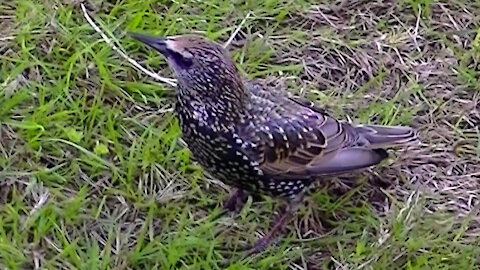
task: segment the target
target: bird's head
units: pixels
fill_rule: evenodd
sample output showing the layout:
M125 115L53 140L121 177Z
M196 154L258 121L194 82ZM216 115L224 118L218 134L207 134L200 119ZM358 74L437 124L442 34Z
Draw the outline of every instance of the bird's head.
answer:
M219 44L196 35L184 35L162 38L135 34L131 34L131 36L159 52L165 57L170 68L175 74L177 78L180 91L188 92L191 95L196 95L204 99L224 99L234 101L237 99L243 99L245 95L244 87L240 76L232 60L224 48Z

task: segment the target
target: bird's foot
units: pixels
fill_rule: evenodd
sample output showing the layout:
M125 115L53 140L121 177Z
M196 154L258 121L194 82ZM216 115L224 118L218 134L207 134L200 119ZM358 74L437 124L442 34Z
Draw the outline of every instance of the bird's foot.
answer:
M239 212L240 212L244 205L247 199L247 196L243 190L236 188L233 192L229 199L224 202L223 206L224 210Z
M253 247L248 250L248 255L253 255L261 253L271 245L276 241L274 240L278 240L277 237L276 237L272 235L267 235L258 240Z
M294 200L289 201L285 208L279 213L273 226L267 235L257 241L256 245L249 250L248 254L251 255L257 254L262 252L270 245L271 245L276 238L278 232L280 232L284 229L286 224L291 220L298 209L300 204L303 200L303 193L299 194Z
M249 254L251 255L263 252L268 246L272 244L272 242L276 239L277 233L282 231L287 223L290 221L293 216L293 211L292 207L288 206L277 216L275 223L268 234L259 240L257 242L254 247L249 250Z

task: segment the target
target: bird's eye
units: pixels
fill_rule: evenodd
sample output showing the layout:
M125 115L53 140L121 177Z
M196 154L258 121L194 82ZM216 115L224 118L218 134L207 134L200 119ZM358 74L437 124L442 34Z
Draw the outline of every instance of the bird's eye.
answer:
M187 57L186 55L182 55L181 53L170 50L169 54L172 58L175 63L180 67L184 69L187 69L191 67L193 63L192 58L193 57Z

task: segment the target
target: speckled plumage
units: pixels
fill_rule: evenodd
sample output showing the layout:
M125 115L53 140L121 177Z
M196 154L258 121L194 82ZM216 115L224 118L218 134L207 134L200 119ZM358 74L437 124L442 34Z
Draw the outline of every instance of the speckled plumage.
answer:
M211 175L228 184L244 190L266 194L298 202L298 198L309 185L321 175L342 173L375 165L388 155L380 147L402 144L415 139L415 133L408 127L356 126L335 120L310 102L297 97L291 97L283 90L244 80L238 72L233 62L223 48L217 44L200 37L191 35L172 37L164 39L135 35L133 36L164 54L170 67L175 73L178 80L178 91L176 109L184 139L195 158Z

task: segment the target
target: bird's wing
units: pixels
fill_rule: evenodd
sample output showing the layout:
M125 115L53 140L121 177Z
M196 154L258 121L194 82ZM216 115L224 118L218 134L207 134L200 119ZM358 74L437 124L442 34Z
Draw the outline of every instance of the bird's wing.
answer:
M266 174L283 178L299 178L325 174L331 174L349 171L373 165L381 161L387 154L381 150L372 150L359 145L359 136L353 127L346 123L342 123L327 115L317 108L300 98L281 105L288 107L288 111L284 113L275 112L270 119L267 115L265 121L259 125L252 125L243 129L242 136L247 137L251 144L248 148L252 149L250 156L259 164L259 168Z

